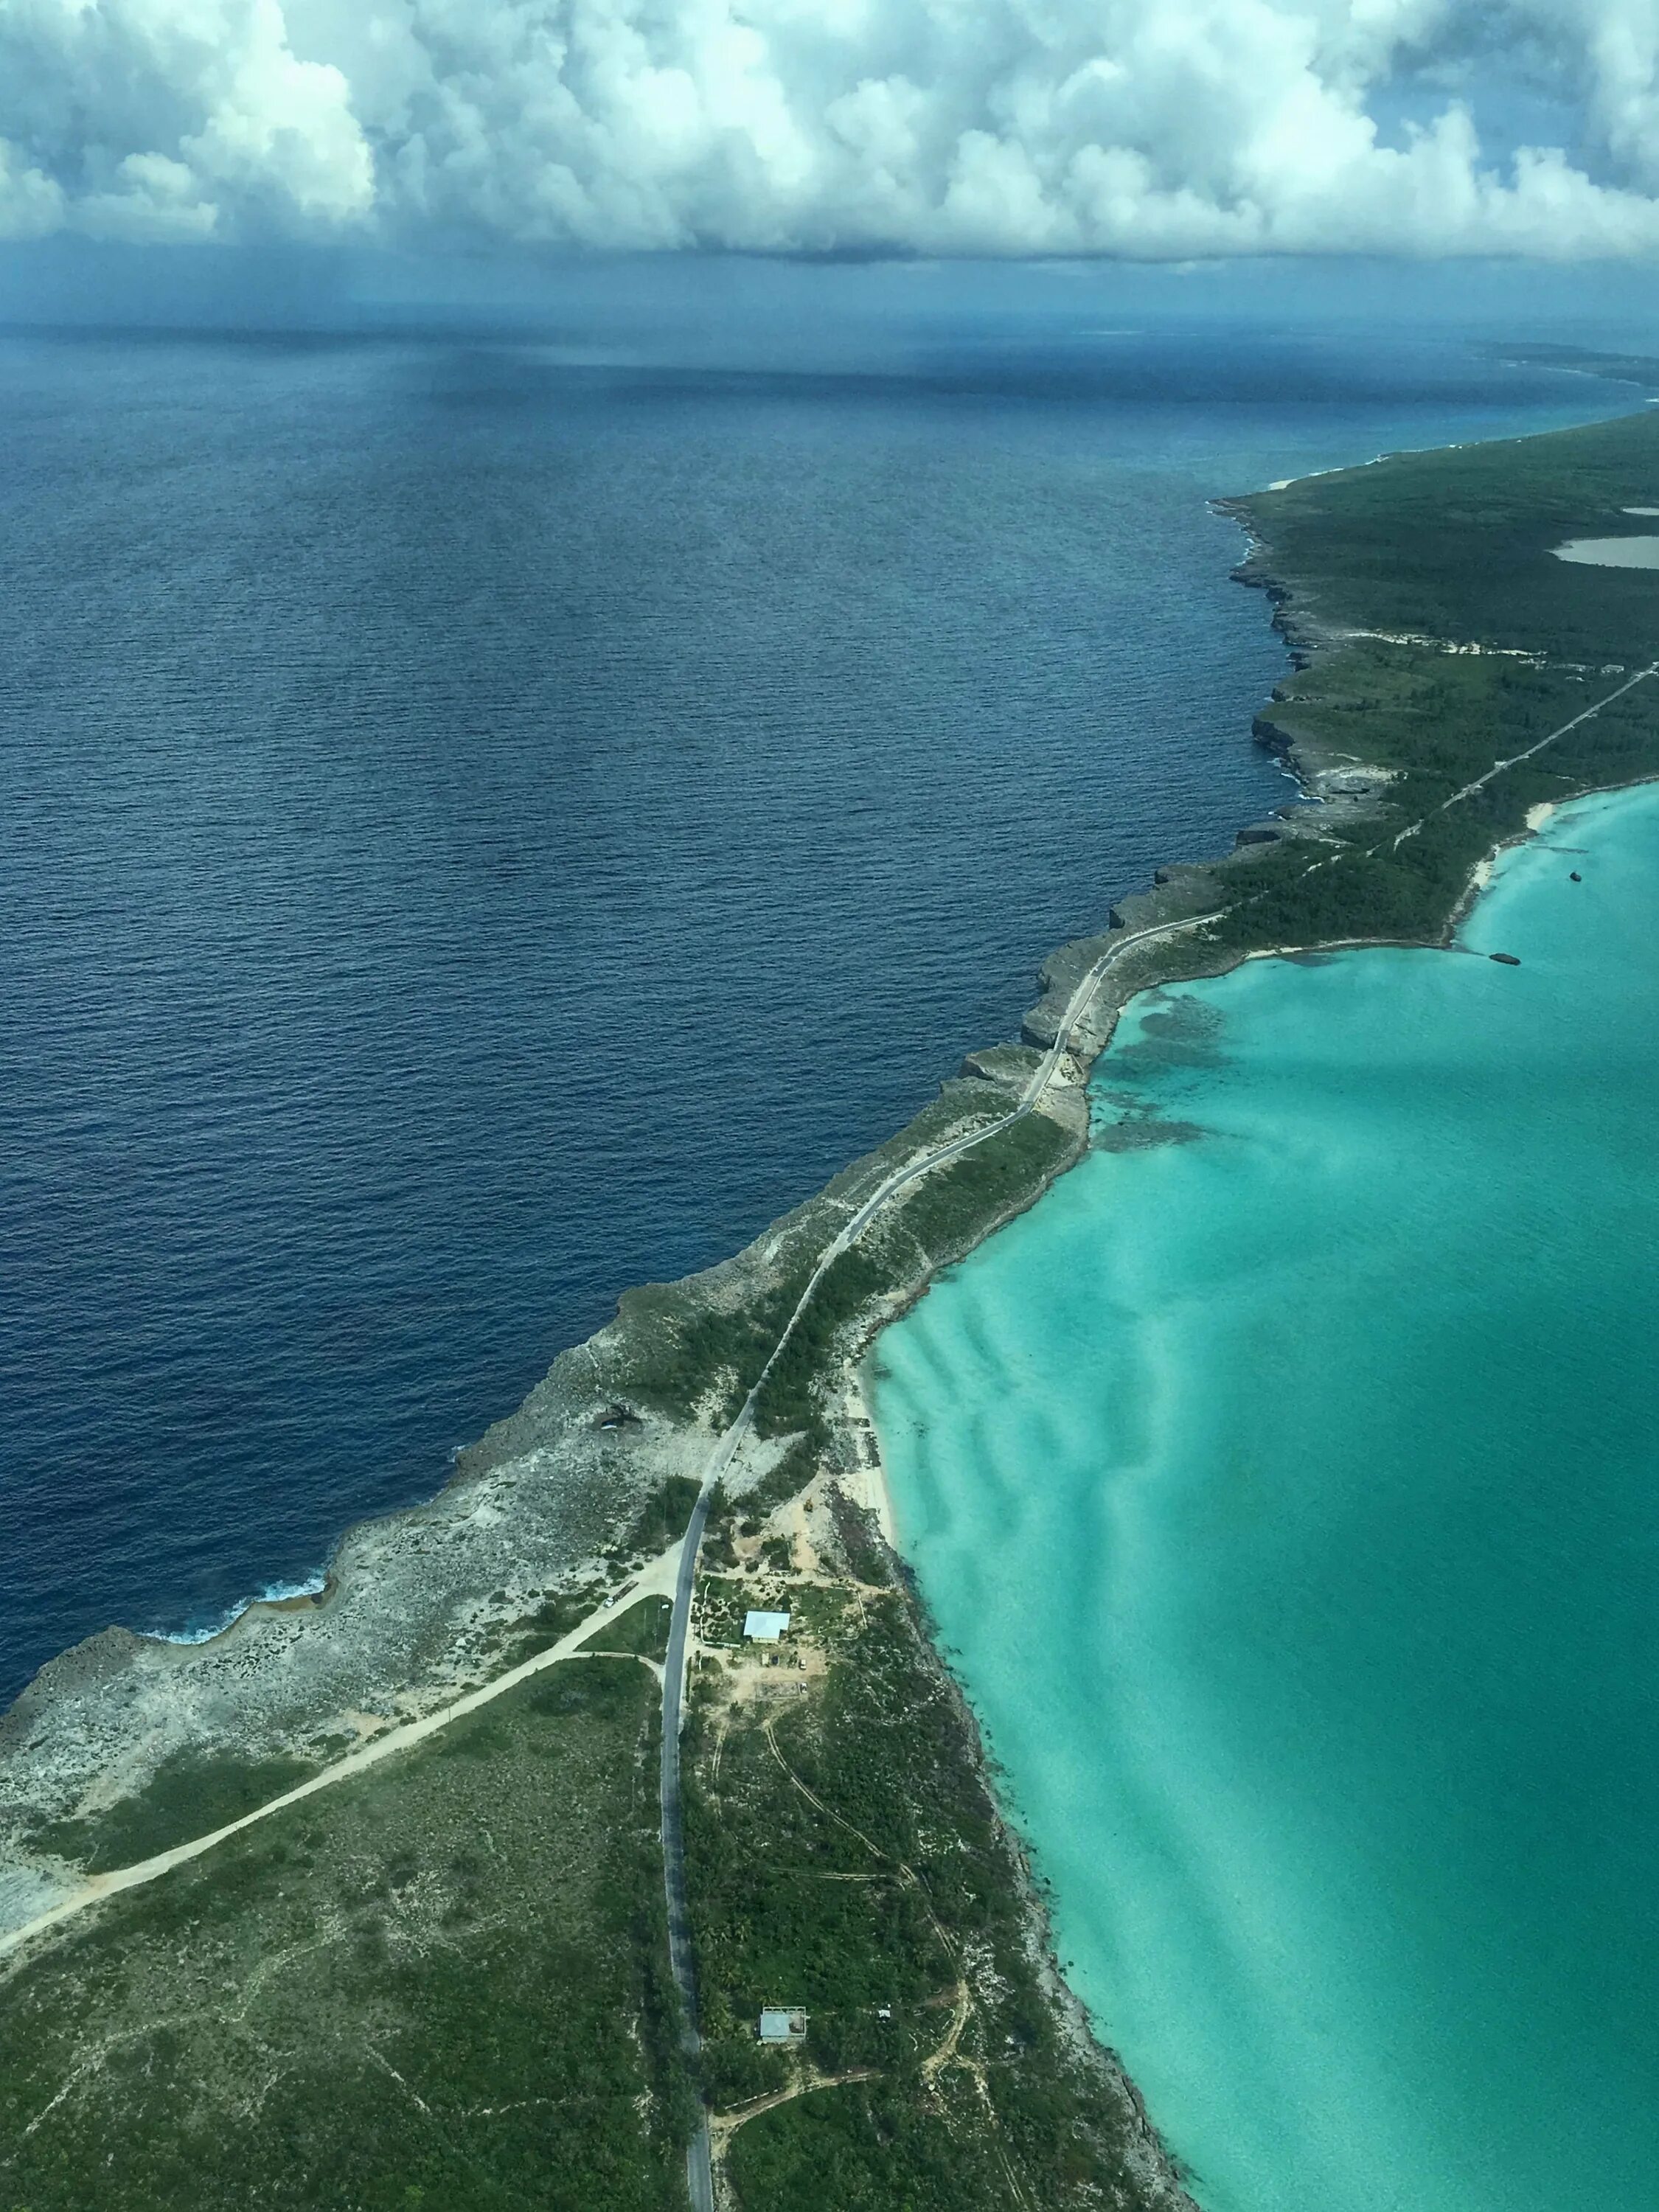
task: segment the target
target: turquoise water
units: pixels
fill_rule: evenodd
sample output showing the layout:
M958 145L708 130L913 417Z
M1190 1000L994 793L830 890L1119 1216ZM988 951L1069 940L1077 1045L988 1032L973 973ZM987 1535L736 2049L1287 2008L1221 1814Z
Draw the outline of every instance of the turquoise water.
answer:
M1285 665L1261 599L1227 580L1242 540L1209 496L1406 447L1519 434L1641 406L1636 387L1495 362L1462 341L1377 329L1097 331L1098 304L961 319L921 287L902 331L712 314L740 367L690 366L650 306L577 361L538 336L0 331L0 1710L52 1655L112 1621L171 1634L216 1629L251 1595L308 1585L349 1524L430 1496L451 1460L612 1312L620 1291L714 1264L909 1119L965 1051L1015 1026L1045 951L1088 928L1170 853L1218 851L1286 794L1248 722Z
M1653 1389L1659 1188L1659 789L1583 802L1503 860L1462 943L1521 956L1518 969L1457 952L1366 951L1308 963L1272 960L1136 1001L1094 1078L1099 1150L882 1337L875 1397L903 1537L1054 1891L1060 1953L1212 2212L1644 2212L1659 2203L1659 1412Z

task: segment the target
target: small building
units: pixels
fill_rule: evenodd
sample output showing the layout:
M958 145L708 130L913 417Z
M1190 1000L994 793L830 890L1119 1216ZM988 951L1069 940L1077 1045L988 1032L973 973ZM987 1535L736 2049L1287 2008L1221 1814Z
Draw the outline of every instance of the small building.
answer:
M805 2039L808 2016L803 2009L785 2008L764 2008L760 2014L757 2033L758 2040L765 2045L798 2045Z
M788 1631L791 1617L790 1612L750 1610L746 1613L744 1628L744 1639L764 1643L777 1642Z

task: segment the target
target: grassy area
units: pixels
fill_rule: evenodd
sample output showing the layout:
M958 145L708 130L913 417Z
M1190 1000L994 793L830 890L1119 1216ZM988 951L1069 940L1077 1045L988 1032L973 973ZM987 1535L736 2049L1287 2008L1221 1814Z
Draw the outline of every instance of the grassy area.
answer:
M1586 678L1486 657L1452 657L1421 648L1365 646L1317 658L1310 670L1287 685L1273 720L1291 738L1393 773L1383 807L1359 819L1333 821L1328 839L1255 848L1229 862L1224 873L1230 912L1209 931L1216 943L1243 947L1357 937L1432 939L1442 932L1478 860L1501 841L1522 833L1530 806L1659 772L1659 678L1636 688L1527 762L1504 771L1468 799L1453 796L1501 760L1524 750L1613 689L1620 677ZM1410 823L1423 825L1395 847L1395 833Z
M844 1639L849 1600L843 1588L792 1582L785 1576L708 1574L700 1577L696 1597L696 1627L699 1638L705 1644L741 1650L744 1618L750 1609L780 1609L791 1611L794 1638L805 1635L821 1644L834 1644Z
M210 1856L106 1906L0 1985L0 2206L51 2212L230 2212L230 2208L338 2206L344 2212L667 2212L684 2203L681 2154L689 2114L662 1922L660 1859L655 1844L655 1685L630 1659L559 1667L406 1755L275 1817Z
M164 1760L143 1790L102 1813L82 1819L64 1820L36 1831L31 1839L35 1848L56 1854L94 1873L131 1865L189 1839L225 1826L291 1789L318 1770L312 1762L289 1758L245 1760L223 1753L179 1753Z
M1659 423L1649 411L1613 422L1528 438L1395 457L1382 464L1304 481L1233 503L1271 547L1271 572L1300 588L1317 617L1389 633L1416 635L1544 654L1553 660L1639 665L1659 653L1659 594L1643 572L1576 567L1553 559L1550 550L1569 538L1640 533L1650 526L1623 512L1629 506L1659 505Z
M650 1596L637 1601L598 1629L581 1648L592 1653L634 1654L660 1661L665 1657L673 1601L666 1596Z
M973 1734L902 1591L839 1605L843 1629L821 1687L775 1700L770 1735L763 1709L727 1710L716 1690L696 1698L688 1741L687 1813L690 1889L702 1995L707 2089L717 2108L729 2108L789 2079L795 2060L758 2047L753 2030L763 2004L800 2005L810 2014L805 2060L824 2075L866 2072L872 2078L812 2092L746 2122L732 2137L727 2170L742 2212L777 2212L806 2203L819 2211L1001 2212L1021 2201L1058 2212L1072 2207L1150 2203L1129 2153L1135 2120L1106 2072L1074 2048L1030 1961L1018 1865L988 1791Z
M712 1304L673 1288L625 1292L621 1305L625 1315L653 1321L652 1356L641 1358L629 1373L630 1385L640 1397L669 1413L691 1412L713 1392L722 1424L735 1415L762 1370L811 1275L810 1265L801 1265L782 1283L729 1307Z
M1529 806L1659 772L1659 679L1640 685L1467 799L1454 794L1572 720L1659 654L1659 595L1650 574L1560 563L1549 550L1570 537L1635 533L1647 526L1621 509L1659 501L1659 422L1646 415L1583 430L1395 459L1231 503L1268 549L1259 564L1291 593L1293 615L1338 635L1281 688L1265 722L1278 739L1327 764L1380 767L1390 775L1383 804L1363 817L1330 817L1328 840L1256 848L1226 864L1224 891L1233 905L1210 934L1228 948L1354 938L1434 939L1443 929L1480 856L1522 829ZM1451 654L1416 641L1426 637L1490 649ZM1399 830L1423 824L1396 847Z

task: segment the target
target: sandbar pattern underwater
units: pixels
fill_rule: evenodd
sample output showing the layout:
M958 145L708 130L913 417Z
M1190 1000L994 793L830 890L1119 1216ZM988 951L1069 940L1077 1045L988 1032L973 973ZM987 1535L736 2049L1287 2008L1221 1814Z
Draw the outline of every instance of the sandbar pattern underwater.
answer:
M1659 1711L1652 1695L1659 1583L1658 1425L1650 1385L1659 1176L1650 1139L1659 1046L1659 789L1583 800L1506 856L1451 952L1390 950L1267 962L1137 1000L1095 1073L1098 1150L880 1340L877 1403L903 1537L1054 1890L1060 1953L1214 2212L1639 2212L1659 2171L1659 1927L1650 1872L1659 1821Z

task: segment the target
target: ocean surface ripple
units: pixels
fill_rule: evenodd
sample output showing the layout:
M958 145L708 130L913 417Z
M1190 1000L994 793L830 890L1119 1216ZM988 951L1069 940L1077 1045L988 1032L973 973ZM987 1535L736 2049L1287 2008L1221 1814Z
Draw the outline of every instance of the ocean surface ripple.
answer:
M717 1261L917 1108L965 1049L1013 1030L1040 958L1168 857L1221 849L1285 788L1247 738L1249 716L1282 666L1261 601L1225 580L1237 543L1204 495L1376 452L1607 412L1608 389L1421 348L1206 336L1073 340L1061 360L994 343L833 377L576 368L529 342L1 337L0 792L8 857L0 876L0 1701L54 1651L108 1623L198 1634L261 1588L306 1585L349 1522L432 1492L453 1449L514 1405L557 1351L604 1322L623 1286Z

